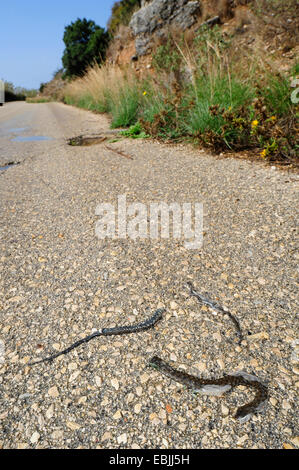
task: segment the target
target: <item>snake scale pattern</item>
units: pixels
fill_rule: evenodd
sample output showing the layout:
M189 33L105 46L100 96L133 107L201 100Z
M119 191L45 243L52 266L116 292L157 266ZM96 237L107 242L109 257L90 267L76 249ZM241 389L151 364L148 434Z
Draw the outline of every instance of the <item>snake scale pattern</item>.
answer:
M234 375L227 375L218 379L204 379L193 376L174 368L157 356L154 356L149 363L150 366L156 369L166 376L196 391L212 395L217 395L226 393L230 391L234 388L242 385L248 387L253 388L256 392L254 399L249 403L238 408L234 418L238 419L242 423L248 420L250 416L260 410L263 404L268 399L268 394L267 387L256 377L243 372L239 372Z
M141 323L133 325L116 327L112 328L105 328L101 330L97 331L86 337L74 343L67 348L50 356L34 362L29 363L29 365L33 365L45 362L50 362L60 356L68 353L82 344L86 343L97 337L102 336L107 336L127 334L134 333L147 330L151 328L160 320L161 320L164 309L158 309L152 316L145 321Z

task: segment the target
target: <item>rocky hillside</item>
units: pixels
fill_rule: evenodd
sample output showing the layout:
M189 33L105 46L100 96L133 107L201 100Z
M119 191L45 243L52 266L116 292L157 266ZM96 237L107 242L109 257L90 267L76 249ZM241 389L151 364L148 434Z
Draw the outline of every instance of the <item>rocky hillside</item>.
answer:
M283 69L287 69L292 66L292 59L298 57L299 3L295 0L289 0L277 2L262 0L192 0L142 0L140 9L134 13L128 26L121 26L108 50L108 59L110 63L123 64L133 61L137 69L148 67L151 62L151 55L156 46L163 43L167 39L169 31L190 33L195 32L204 24L213 25L218 24L225 35L236 38L237 47L248 47L254 50L258 47L262 54L275 53L275 60L279 61Z

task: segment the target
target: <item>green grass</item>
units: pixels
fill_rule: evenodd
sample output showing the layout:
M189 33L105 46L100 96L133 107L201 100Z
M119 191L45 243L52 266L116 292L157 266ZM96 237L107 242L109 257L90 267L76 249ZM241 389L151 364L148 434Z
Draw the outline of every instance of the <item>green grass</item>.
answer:
M73 98L75 97L66 96L64 97L64 101L66 104L76 106L80 108L90 110L95 112L102 113L108 111L101 104L101 103L96 102L91 95L87 94L84 94L79 97Z
M136 123L140 106L140 94L137 89L127 86L121 89L118 96L111 95L108 99L108 105L109 111L112 116L111 128L124 127L128 127Z
M284 116L290 112L293 106L291 100L291 93L290 82L288 78L282 75L274 76L268 75L267 80L266 86L262 87L261 92L265 99L267 105L274 115L280 117Z
M248 106L254 97L255 93L253 88L239 81L235 78L231 78L227 76L218 76L213 81L205 79L201 77L197 80L195 88L190 88L189 93L189 98L194 100L195 104L188 112L184 126L189 135L195 135L199 132L203 133L211 130L219 135L226 120L221 116L211 113L210 107L217 105L225 110L232 109L234 112L244 106Z
M299 67L298 62L288 75L270 73L260 69L257 63L242 75L243 66L229 61L228 57L222 58L227 46L221 39L219 31L204 31L194 42L193 55L185 56L180 47L174 51L175 44L160 47L154 59L156 66L155 75L140 79L119 69L110 71L108 67L89 72L89 76L74 86L70 96L65 96L65 102L93 111L110 113L112 128L127 127L127 131L122 132L123 136L134 138L143 138L150 136L165 140L181 141L189 140L217 151L228 149L235 150L254 148L261 148L261 158L275 159L276 157L284 159L293 158L294 150L298 149L295 128L296 113L298 109L291 101L290 77L298 75ZM191 65L191 79L187 80L179 77L185 67Z
M64 102L70 105L74 105L78 107L100 113L108 113L112 116L111 128L128 127L137 122L140 105L140 92L134 88L133 89L127 86L119 90L117 94L113 94L107 89L103 100L97 101L89 94L84 94L74 97L66 95L64 98Z

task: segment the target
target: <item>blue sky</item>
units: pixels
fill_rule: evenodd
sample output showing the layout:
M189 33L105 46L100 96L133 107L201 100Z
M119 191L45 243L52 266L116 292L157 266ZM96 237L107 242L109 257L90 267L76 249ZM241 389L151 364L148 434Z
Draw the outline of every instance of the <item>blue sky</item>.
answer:
M99 26L106 27L115 0L44 0L6 0L1 2L0 11L1 22L0 27L0 78L14 83L15 86L22 86L28 88L39 88L40 83L49 81L52 77L53 73L62 66L61 59L64 50L63 35L65 26L79 18L93 19Z

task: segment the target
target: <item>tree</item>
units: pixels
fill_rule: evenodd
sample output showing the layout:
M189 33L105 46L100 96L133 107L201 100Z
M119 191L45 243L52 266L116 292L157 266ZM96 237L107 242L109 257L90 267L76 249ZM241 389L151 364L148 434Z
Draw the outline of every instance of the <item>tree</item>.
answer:
M105 55L109 40L109 35L104 29L97 25L92 20L78 19L66 27L63 38L66 47L63 56L62 61L65 71L65 77L69 77L82 75L90 65L95 62L100 63L105 59Z

